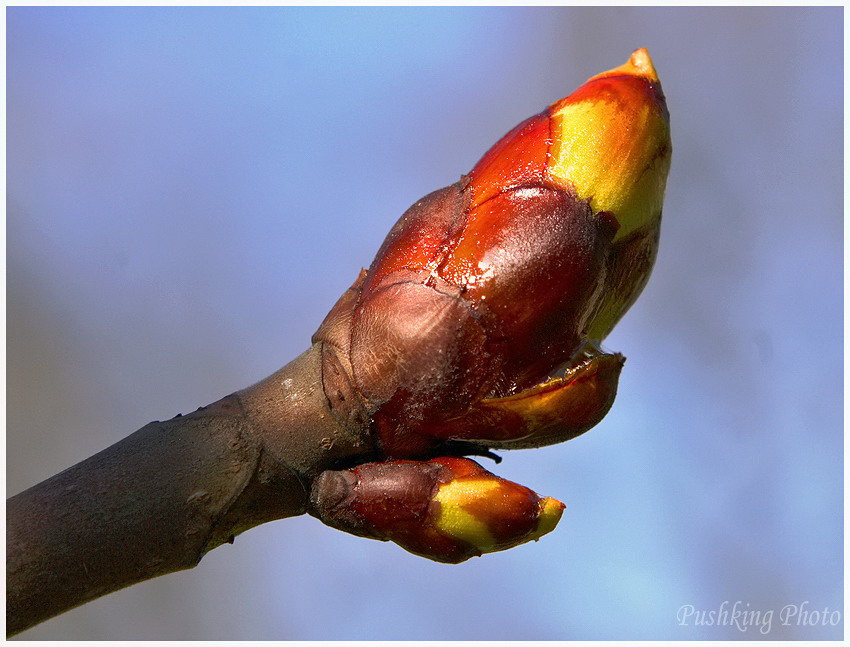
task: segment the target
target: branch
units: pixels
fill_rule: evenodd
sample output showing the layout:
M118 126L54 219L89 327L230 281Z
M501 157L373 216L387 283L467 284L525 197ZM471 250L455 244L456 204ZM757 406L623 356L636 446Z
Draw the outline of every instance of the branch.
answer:
M266 380L188 415L149 424L114 445L7 501L7 634L12 635L99 596L160 575L196 566L204 554L245 530L268 521L303 514L307 509L311 481L316 475L346 459L367 458L365 440L338 424L329 409L321 383L320 348L315 346Z

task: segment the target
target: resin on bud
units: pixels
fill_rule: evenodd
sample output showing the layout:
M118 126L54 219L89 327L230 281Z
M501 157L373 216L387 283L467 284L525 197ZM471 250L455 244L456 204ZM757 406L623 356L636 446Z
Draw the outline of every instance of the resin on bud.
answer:
M394 461L364 464L348 470L323 472L314 482L311 497L311 512L328 525L353 534L393 542L413 553L439 562L458 563L482 554L508 549L539 538L556 527L564 508L564 504L549 497L541 498L527 488L494 475L473 461L464 458L445 457L424 461Z
M623 357L601 352L597 346L637 297L648 279L657 250L663 196L671 155L669 117L657 75L646 50L637 50L625 65L591 78L580 89L509 131L460 182L430 194L412 206L393 227L372 264L338 302L313 338L322 345L324 386L334 414L343 424L369 423L387 457L422 457L448 441L471 441L487 447L523 448L562 442L588 430L602 419L614 401Z

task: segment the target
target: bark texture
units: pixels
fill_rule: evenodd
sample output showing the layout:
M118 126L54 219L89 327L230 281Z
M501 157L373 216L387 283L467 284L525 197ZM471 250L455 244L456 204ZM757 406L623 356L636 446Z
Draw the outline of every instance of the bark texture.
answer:
M322 386L321 344L316 345L269 378L189 414L161 422L152 422L112 446L7 501L7 635L12 635L97 597L144 580L197 565L205 553L250 528L275 519L299 515L307 511L311 481L323 470L340 466L372 453L365 428L340 424L332 414Z

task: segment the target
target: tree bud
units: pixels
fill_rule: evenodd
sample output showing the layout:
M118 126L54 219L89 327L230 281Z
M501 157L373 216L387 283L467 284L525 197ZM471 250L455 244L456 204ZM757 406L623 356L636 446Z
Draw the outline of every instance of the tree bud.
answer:
M637 297L648 279L656 255L663 198L671 152L669 117L658 77L646 51L641 49L623 66L591 78L575 92L508 132L461 181L431 194L414 204L392 228L371 266L334 307L313 338L323 344L327 377L325 390L340 421L369 419L387 457L417 457L446 441L465 440L493 447L531 447L568 440L597 424L613 404L623 357L598 351L598 345Z
M565 505L549 497L541 498L527 488L494 475L473 461L463 458L444 457L425 461L394 461L364 464L348 470L324 472L314 483L311 498L312 512L328 525L356 535L394 542L412 553L440 562L458 563L483 553L505 550L540 537L556 528Z

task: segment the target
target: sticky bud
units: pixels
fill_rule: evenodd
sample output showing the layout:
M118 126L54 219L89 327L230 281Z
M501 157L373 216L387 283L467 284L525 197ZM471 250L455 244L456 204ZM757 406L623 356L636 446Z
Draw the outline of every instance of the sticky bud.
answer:
M639 49L621 66L593 77L575 91L514 128L493 146L460 182L429 194L413 205L392 228L370 267L340 299L312 339L322 345L324 386L333 414L344 424L370 424L387 458L417 458L432 454L445 441L470 441L491 447L514 448L539 446L568 440L590 429L604 417L613 403L624 357L599 351L599 344L636 299L649 278L658 245L663 198L671 156L669 116L658 76L646 50Z
M311 512L328 525L356 535L394 542L410 552L439 562L458 563L482 554L508 549L538 538L555 529L564 509L563 503L549 497L540 498L528 488L496 476L468 458L442 457L426 461L394 461L364 464L348 470L323 472L315 481L311 495Z

